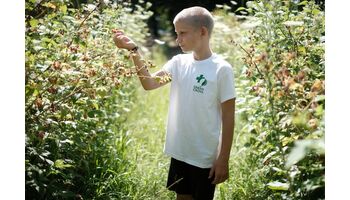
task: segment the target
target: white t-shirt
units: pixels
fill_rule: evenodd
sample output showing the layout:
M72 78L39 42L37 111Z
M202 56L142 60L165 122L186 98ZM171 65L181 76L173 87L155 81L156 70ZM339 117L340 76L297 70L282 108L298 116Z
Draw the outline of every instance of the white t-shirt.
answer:
M221 113L221 103L235 97L234 81L233 72L231 65L216 54L212 54L208 59L197 61L194 59L192 54L181 54L174 57L166 63L163 69L171 74L172 78L170 94L170 99L166 139L164 150L166 154L176 159L201 168L210 168L216 158L221 137L220 138L222 120Z

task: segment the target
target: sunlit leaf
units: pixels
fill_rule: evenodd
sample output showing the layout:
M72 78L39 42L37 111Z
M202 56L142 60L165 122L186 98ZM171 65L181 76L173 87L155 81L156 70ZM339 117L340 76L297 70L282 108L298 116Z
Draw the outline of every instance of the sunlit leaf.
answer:
M125 107L122 109L126 112L130 112L130 109Z
M295 146L289 154L286 162L285 167L288 168L295 164L304 158L311 150L315 150L316 152L320 154L324 154L325 148L325 146L324 139L320 139L316 140L304 139L306 140L300 140L295 142Z
M307 5L308 1L303 1L299 3L297 4L299 5Z
M74 142L74 141L68 139L66 139L64 140L59 142L63 144L67 143L72 145Z
M237 5L237 2L235 1L231 1L229 2L233 5Z
M301 26L305 23L302 21L287 21L283 22L283 24L290 27L293 26Z
M273 181L275 182L271 182L267 184L268 188L272 189L273 190L279 190L286 191L288 190L290 186L289 183L284 183L277 181Z
M42 5L49 8L56 9L56 5L50 2L49 2L42 4Z
M60 7L60 11L64 13L62 14L66 14L67 12L67 6L65 5L61 5Z
M54 167L61 169L63 169L72 167L74 166L70 164L66 164L64 160L59 159L54 162Z
M244 7L240 7L236 9L235 12L244 11L246 11L248 9Z
M38 20L33 18L33 20L32 18L29 22L31 27L36 28L39 22Z

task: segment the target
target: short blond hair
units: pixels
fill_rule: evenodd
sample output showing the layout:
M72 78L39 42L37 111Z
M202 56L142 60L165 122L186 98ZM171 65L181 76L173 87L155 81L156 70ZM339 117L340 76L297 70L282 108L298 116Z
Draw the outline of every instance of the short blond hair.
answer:
M177 21L184 21L188 23L196 28L200 28L203 26L207 28L210 37L214 26L214 22L213 17L210 12L206 9L202 7L196 6L193 7L191 7L184 9L176 15L173 21L174 25Z

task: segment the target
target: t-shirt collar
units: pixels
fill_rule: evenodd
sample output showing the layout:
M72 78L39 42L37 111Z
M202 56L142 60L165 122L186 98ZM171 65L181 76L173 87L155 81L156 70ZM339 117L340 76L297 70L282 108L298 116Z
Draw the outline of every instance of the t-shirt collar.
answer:
M192 60L192 62L195 64L200 64L205 63L213 59L215 55L215 53L212 53L211 56L203 60L195 60L194 57L193 53L191 54Z

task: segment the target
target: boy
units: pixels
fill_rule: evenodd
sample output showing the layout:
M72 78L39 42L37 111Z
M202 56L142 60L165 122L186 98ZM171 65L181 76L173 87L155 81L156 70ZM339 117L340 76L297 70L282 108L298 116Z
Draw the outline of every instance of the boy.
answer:
M176 41L184 53L192 51L192 53L176 55L164 65L163 69L151 75L145 67L140 55L137 51L137 45L121 31L116 31L113 39L117 47L127 49L133 52L132 56L134 63L139 70L140 82L145 90L157 89L167 83L155 81L155 76L171 76L170 103L165 147L164 152L171 157L167 187L177 193L177 200L202 200L213 199L216 184L224 182L228 177L228 162L232 144L234 125L235 95L233 74L231 65L212 52L209 43L214 24L212 16L209 11L201 7L191 7L181 11L173 21L177 35Z

